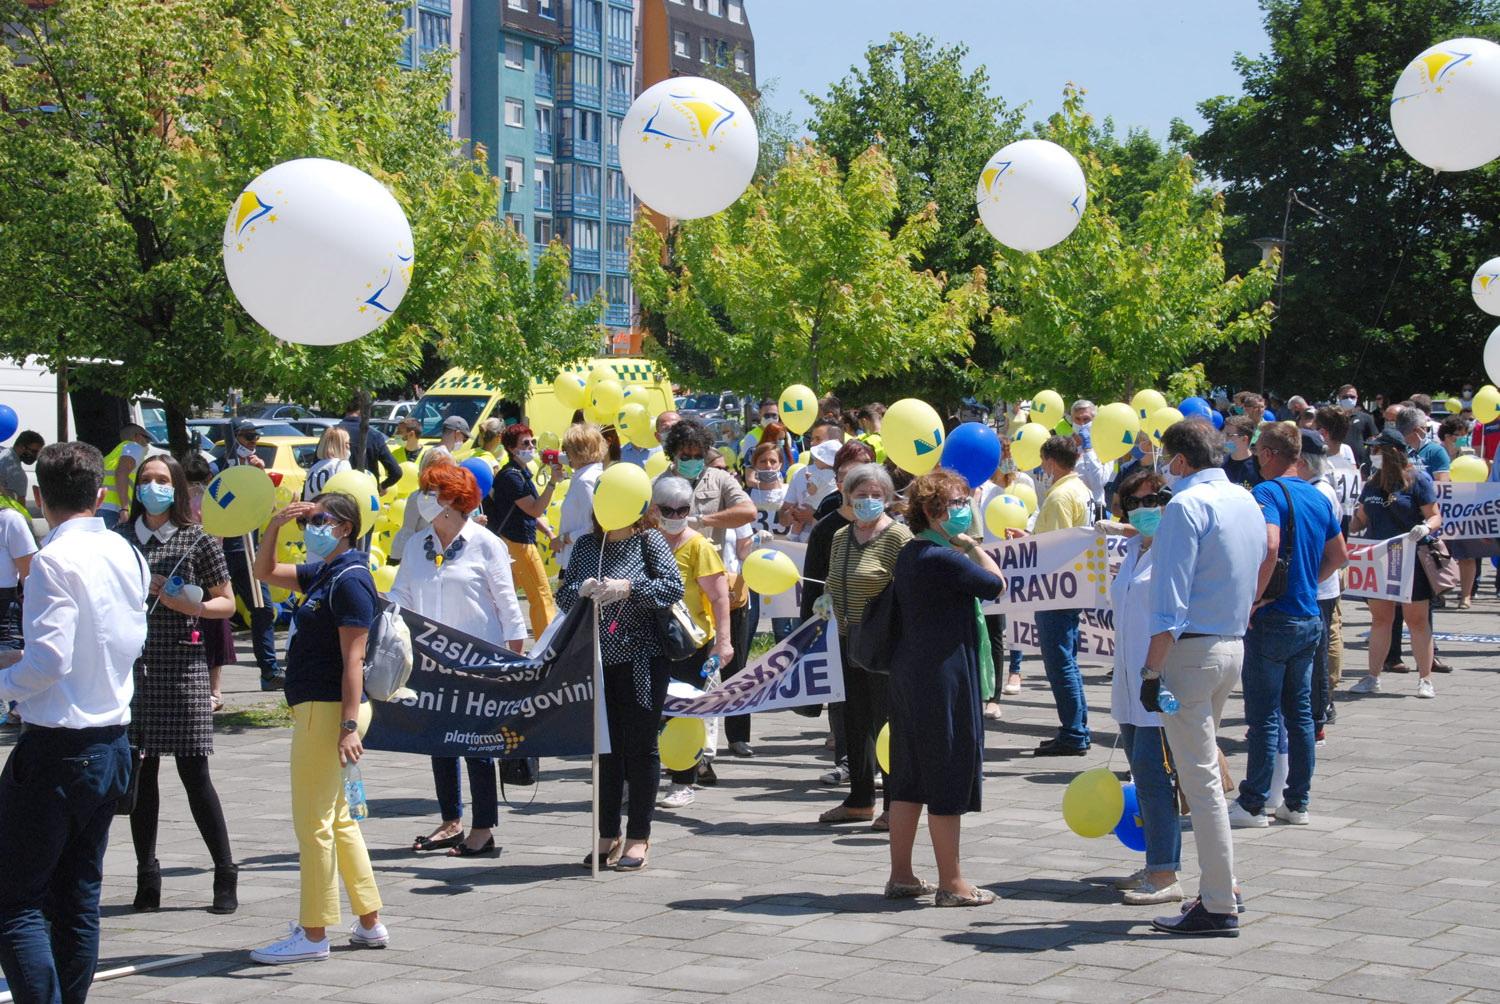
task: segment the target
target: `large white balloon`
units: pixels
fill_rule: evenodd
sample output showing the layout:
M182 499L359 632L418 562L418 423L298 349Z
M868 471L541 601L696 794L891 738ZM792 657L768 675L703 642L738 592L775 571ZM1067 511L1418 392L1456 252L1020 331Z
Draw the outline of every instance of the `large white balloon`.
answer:
M247 312L277 339L311 345L334 345L362 337L379 327L399 306L409 286L413 267L413 238L404 212L388 190L368 174L348 165L326 159L312 158L284 162L259 175L236 199L229 212L223 239L224 264L230 286Z
M748 108L729 88L708 79L693 77L673 77L652 86L635 99L624 119L620 142L620 165L628 184L643 203L665 216L681 219L701 218L718 213L734 203L749 185L758 163L758 131Z
M1482 39L1458 38L1435 45L1420 54L1404 69L1395 86L1390 111L1393 130L1400 145L1418 162L1439 171L1461 171L1477 168L1500 156L1500 75L1500 45Z
M1477 305L1487 314L1500 315L1500 256L1487 261L1477 269L1471 281L1471 293Z
M1074 231L1086 207L1087 191L1084 175L1075 158L1062 147L1046 140L1028 139L1014 142L1000 149L985 165L975 189L980 219L991 235L1002 244L1020 251L1037 251L1056 245Z
M1500 385L1500 327L1496 327L1488 338L1483 353L1483 361L1485 369L1491 383Z

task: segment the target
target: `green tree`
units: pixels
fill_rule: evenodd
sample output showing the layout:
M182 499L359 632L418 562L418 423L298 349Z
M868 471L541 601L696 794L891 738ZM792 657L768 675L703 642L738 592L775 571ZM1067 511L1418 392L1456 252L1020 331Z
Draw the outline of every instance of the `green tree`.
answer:
M1035 254L1003 249L995 256L995 285L1002 290L1003 302L992 314L993 335L1005 351L1005 363L988 388L1003 397L1023 396L1049 386L1070 395L1114 401L1166 378L1184 381L1176 372L1191 360L1217 346L1258 338L1269 322L1273 273L1266 267L1226 280L1220 242L1224 219L1220 200L1201 196L1190 157L1177 155L1154 188L1143 189L1139 176L1127 176L1117 164L1105 164L1095 144L1100 135L1085 112L1081 93L1069 88L1062 109L1040 133L1073 152L1083 167L1091 195L1088 208L1073 235L1051 249ZM1118 187L1140 203L1134 218L1117 215L1112 193ZM1161 159L1136 153L1143 164L1154 165ZM1108 143L1104 152L1117 157L1118 149Z
M715 216L683 223L674 230L671 262L663 265L665 247L656 230L643 220L635 228L631 267L642 306L663 316L667 328L690 352L672 358L684 375L710 386L730 386L754 393L778 393L789 383L806 382L823 391L877 376L905 372L924 357L964 352L971 342L970 325L986 305L983 269L950 289L943 277L915 264L937 234L936 208L930 206L891 230L899 196L892 166L879 148L871 147L844 171L813 144L791 148L781 170L766 184L754 184L731 208Z
M1244 95L1214 97L1199 106L1209 126L1191 145L1205 172L1224 183L1227 208L1237 217L1225 233L1232 261L1247 262L1256 255L1250 239L1289 232L1285 279L1270 339L1266 382L1282 392L1329 398L1340 383L1354 379L1363 390L1396 394L1455 387L1480 375L1481 344L1494 322L1478 312L1467 293L1471 273L1500 246L1500 177L1494 164L1471 172L1436 175L1407 156L1395 142L1387 111L1394 83L1409 60L1432 44L1458 36L1500 37L1500 5L1490 0L1262 0L1270 46L1265 56L1237 58ZM1218 352L1215 370L1229 373L1241 386L1256 386L1254 351Z

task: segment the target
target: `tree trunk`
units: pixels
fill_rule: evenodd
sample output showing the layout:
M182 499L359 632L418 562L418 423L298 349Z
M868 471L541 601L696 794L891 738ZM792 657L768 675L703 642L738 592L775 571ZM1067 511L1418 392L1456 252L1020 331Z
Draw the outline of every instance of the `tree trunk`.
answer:
M188 432L186 410L179 407L169 402L164 402L169 443L169 452L180 460L190 454L190 443Z
M351 450L352 465L359 469L364 469L375 475L378 483L381 479L376 464L370 463L366 451L371 410L371 396L368 389L361 389L357 396L360 418L356 436Z
M60 350L56 365L57 397L57 442L65 442L70 439L69 420L69 382L68 359Z
M818 335L815 330L810 336L809 342L810 346L810 385L815 395L821 396L818 349Z

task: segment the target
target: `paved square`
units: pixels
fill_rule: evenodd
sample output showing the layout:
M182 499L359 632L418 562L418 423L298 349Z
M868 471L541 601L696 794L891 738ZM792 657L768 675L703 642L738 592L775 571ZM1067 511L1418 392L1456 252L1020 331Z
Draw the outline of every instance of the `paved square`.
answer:
M213 766L242 870L239 914L225 918L207 914L212 872L173 772L165 769L160 855L166 878L162 913L133 914L134 861L126 822L116 824L106 866L103 968L126 961L201 951L200 962L95 985L93 998L225 1003L273 998L412 1003L458 999L544 1002L946 1000L1196 1001L1254 993L1281 1000L1500 1001L1500 645L1454 640L1439 645L1457 672L1437 677L1438 701L1415 700L1415 675L1387 676L1385 695L1339 699L1339 717L1318 757L1310 827L1236 831L1237 864L1250 907L1239 939L1183 942L1149 932L1152 908L1126 908L1106 883L1140 862L1114 839L1082 840L1065 829L1059 809L1063 786L1076 770L1105 763L1116 731L1107 714L1108 685L1094 669L1088 685L1097 751L1082 761L1033 761L1026 751L1054 730L1055 715L1038 663L1028 660L1026 687L989 731L984 812L964 820L966 874L1005 897L990 908L957 911L882 900L887 840L863 827L820 828L812 820L840 796L815 780L828 765L820 722L783 712L755 719L755 760L719 759L720 782L686 811L658 813L648 871L593 880L577 864L590 845L587 762L544 761L541 786L510 793L519 808L502 807L498 861L417 857L406 848L437 819L427 760L374 752L363 765L373 816L365 825L394 943L384 952L355 952L338 931L331 961L274 969L249 964L247 950L280 936L296 911L297 867L286 790L289 731L277 728L221 731ZM1500 635L1500 605L1489 592L1470 612L1439 611L1438 631ZM1346 687L1363 667L1364 608L1346 601ZM1231 701L1224 745L1237 777L1244 767L1239 697ZM253 687L253 669L229 669L226 689ZM1197 879L1191 834L1184 840L1187 884ZM919 873L934 874L924 834L918 848ZM231 695L236 705L261 703L263 695L248 690Z

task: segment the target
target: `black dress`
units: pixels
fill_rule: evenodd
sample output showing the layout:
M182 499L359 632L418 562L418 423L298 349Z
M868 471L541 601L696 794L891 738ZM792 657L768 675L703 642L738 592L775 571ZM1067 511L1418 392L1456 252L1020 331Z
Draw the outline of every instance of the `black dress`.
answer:
M213 723L207 659L201 621L178 613L152 597L148 621L148 633L143 656L136 662L129 732L131 743L147 755L204 756L213 754ZM178 576L203 588L205 593L229 580L227 564L219 542L194 523L180 528L164 542L151 537L141 546L133 521L121 525L118 532L142 551L152 575Z
M893 662L888 691L890 722L890 773L886 783L891 800L924 804L932 815L953 815L980 810L984 735L981 714L978 618L974 599L993 600L1001 594L1003 582L953 548L920 537L903 547L893 571L901 620L901 635Z

